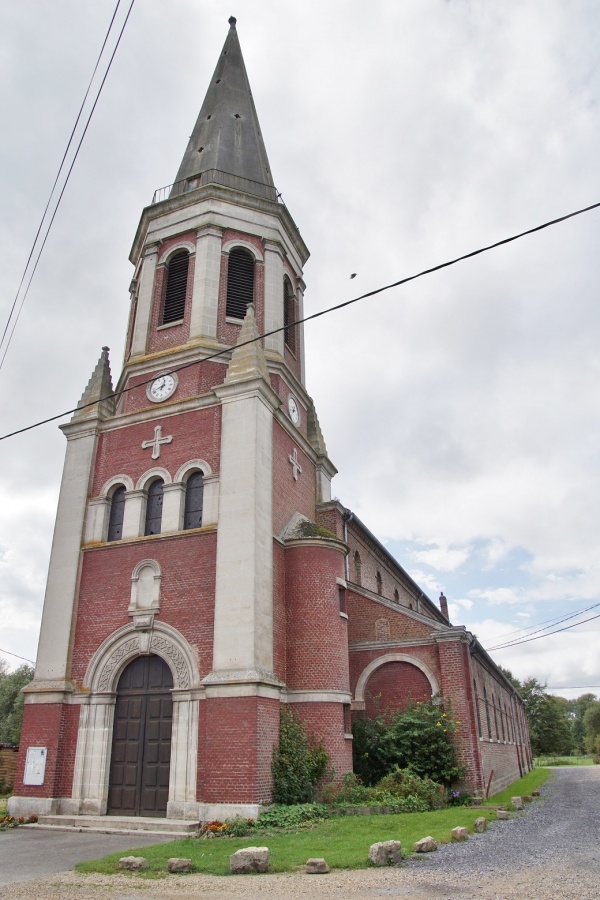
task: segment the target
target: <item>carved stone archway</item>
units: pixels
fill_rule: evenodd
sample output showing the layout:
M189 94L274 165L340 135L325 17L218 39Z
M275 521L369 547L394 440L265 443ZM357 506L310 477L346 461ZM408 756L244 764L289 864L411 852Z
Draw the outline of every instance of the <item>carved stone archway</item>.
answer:
M404 653L389 653L375 659L365 667L358 679L355 691L355 697L352 704L354 709L365 709L365 690L369 679L373 672L381 666L393 662L403 662L414 666L420 670L428 680L431 688L432 699L440 693L439 683L435 675L427 665L417 658Z

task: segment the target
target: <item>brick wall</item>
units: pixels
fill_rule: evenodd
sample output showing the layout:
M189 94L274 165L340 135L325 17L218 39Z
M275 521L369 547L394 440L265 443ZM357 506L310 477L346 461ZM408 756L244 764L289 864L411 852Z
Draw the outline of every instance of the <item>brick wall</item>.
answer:
M422 671L415 666L404 662L391 662L383 665L376 669L369 678L365 693L366 713L367 717L374 717L381 713L392 713L397 710L403 710L416 702L422 702L431 700L431 689L429 681Z
M322 739L325 747L330 757L329 765L335 769L335 782L341 782L345 773L352 771L352 739L344 737L346 730L344 705L337 703L294 703L290 705L294 714L303 725L307 734L313 737L318 741Z
M31 704L25 703L23 722L20 744L17 775L14 785L14 795L47 798L71 795L75 749L80 710L79 706L59 703ZM24 773L27 747L47 747L47 757L44 782L41 786L24 785L22 780Z

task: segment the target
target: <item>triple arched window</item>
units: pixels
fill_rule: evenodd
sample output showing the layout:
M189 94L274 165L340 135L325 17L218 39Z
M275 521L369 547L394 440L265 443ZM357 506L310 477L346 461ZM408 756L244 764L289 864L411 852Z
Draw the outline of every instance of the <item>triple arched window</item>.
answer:
M190 255L187 250L180 250L173 254L168 262L166 272L162 324L167 324L184 319Z
M254 301L255 260L253 254L249 251L241 247L234 247L229 254L227 283L226 316L237 319L244 320L248 306Z

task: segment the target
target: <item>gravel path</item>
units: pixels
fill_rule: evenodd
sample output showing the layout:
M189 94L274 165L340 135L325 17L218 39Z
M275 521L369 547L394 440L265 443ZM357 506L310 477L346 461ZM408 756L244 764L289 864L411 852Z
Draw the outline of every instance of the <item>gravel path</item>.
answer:
M397 897L418 900L462 900L469 898L488 900L597 900L600 896L600 766L556 769L556 779L542 787L543 800L527 806L526 812L507 821L494 824L485 834L473 836L464 844L442 846L437 852L409 861L400 869L336 871L327 876L308 876L299 873L221 878L197 875L180 877L171 876L161 881L144 881L124 876L83 876L67 873L0 889L0 898L28 899L35 897L66 900L153 900L182 897L215 900L242 897L246 900L337 897L346 899Z

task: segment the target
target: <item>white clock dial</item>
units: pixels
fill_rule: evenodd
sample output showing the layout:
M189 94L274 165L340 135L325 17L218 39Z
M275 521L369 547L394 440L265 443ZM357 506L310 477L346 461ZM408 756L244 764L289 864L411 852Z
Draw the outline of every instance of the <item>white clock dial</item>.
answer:
M148 385L147 392L149 399L155 402L160 402L170 397L174 392L177 386L177 380L175 375L171 374L166 374L158 377Z
M300 411L299 406L295 398L291 394L288 398L288 408L290 417L294 424L298 425L300 421Z

